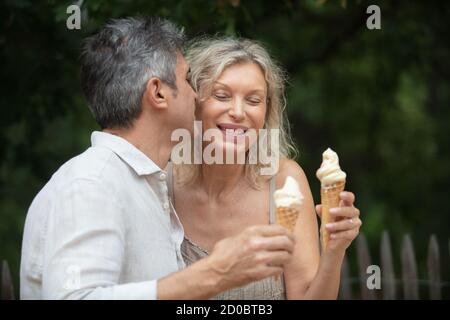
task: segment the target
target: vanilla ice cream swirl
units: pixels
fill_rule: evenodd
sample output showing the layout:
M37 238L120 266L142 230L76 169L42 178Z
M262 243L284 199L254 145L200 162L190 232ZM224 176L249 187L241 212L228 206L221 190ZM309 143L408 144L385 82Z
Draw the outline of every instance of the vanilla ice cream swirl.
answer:
M346 177L346 172L342 171L339 165L339 159L337 153L329 148L323 152L323 161L321 167L318 169L316 174L318 179L321 181L321 186L329 186L341 181L345 181Z
M298 185L297 181L292 177L288 176L285 181L284 186L280 189L276 190L273 195L274 197L276 207L289 207L293 205L301 205L303 200L303 196Z

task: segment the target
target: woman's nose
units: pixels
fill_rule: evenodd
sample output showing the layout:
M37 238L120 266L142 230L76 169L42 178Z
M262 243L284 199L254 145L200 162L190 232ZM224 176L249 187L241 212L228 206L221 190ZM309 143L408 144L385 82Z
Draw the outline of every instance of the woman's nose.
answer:
M229 110L229 115L236 120L242 120L244 117L244 112L242 103L239 101L234 101L231 106Z

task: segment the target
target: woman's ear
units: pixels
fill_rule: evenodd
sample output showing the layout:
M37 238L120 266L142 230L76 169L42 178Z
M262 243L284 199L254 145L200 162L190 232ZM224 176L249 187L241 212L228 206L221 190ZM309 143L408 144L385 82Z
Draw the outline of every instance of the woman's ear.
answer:
M143 100L149 105L155 108L160 109L164 109L168 107L168 103L167 98L170 93L168 92L170 91L167 85L164 84L159 78L153 77L148 80L145 91L143 96Z

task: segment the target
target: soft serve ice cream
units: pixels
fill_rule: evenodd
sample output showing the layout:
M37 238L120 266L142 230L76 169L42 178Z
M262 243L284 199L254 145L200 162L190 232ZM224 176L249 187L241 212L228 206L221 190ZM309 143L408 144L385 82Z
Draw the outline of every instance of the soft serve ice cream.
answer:
M302 204L303 200L303 196L298 185L297 181L292 177L288 176L285 181L284 186L274 192L274 199L276 207L276 223L286 228L292 232L296 224L299 212L299 208Z
M290 176L288 176L285 181L284 186L280 189L279 189L274 192L274 198L276 207L289 207L293 205L301 205L303 200L303 196L298 185L298 184L294 178Z
M322 207L321 220L321 235L322 249L326 251L330 240L330 235L325 226L329 223L335 222L336 218L330 214L329 209L339 206L340 198L340 192L344 191L346 180L346 173L340 168L338 155L332 150L329 147L323 154L323 160L321 166L317 171L316 175L321 182L321 203Z
M346 172L342 171L339 165L339 159L337 154L329 148L323 152L323 159L321 167L318 169L316 174L318 179L321 181L321 185L322 187L334 185L335 184L346 180Z

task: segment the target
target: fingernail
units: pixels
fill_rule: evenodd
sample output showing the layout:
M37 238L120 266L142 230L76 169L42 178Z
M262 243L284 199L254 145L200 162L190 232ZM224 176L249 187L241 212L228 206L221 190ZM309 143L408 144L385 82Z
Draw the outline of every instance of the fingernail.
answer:
M327 228L332 228L334 224L332 223L328 223L324 226Z
M337 211L337 208L332 208L328 211L333 214L336 213L337 213L338 209Z

